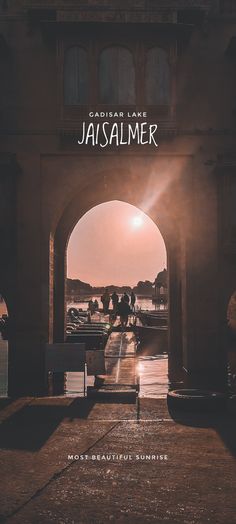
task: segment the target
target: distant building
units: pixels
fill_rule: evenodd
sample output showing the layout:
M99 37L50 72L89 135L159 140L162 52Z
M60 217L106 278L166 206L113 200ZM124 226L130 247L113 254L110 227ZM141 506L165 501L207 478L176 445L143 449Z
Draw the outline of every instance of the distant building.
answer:
M164 271L159 272L155 280L154 285L154 289L153 302L155 302L159 304L167 304L168 300L168 273L166 269L162 270Z

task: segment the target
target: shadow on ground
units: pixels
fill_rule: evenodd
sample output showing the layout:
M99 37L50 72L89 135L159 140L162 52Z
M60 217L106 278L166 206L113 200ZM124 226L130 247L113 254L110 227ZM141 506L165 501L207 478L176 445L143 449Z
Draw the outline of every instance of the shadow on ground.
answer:
M32 451L36 451L42 447L59 425L65 417L72 421L75 418L82 419L86 419L95 403L82 398L73 400L69 405L61 404L52 404L28 405L23 407L18 411L9 416L1 425L0 442L0 447L6 449L19 449Z
M235 414L226 412L209 413L205 413L197 412L198 413L181 412L169 409L169 413L172 419L179 424L192 427L201 428L210 428L216 431L229 451L236 457L236 418Z
M35 452L42 448L63 420L66 419L71 423L75 419L81 419L86 420L97 402L96 400L84 398L77 398L71 401L66 406L63 398L61 403L52 399L52 404L48 398L44 400L36 400L37 404L32 403L24 406L15 412L11 414L1 423L0 440L0 448L5 449L11 449L26 450ZM110 401L106 399L106 404L112 403L121 404L127 404L127 400L118 398L115 403L114 398ZM9 401L3 405L2 409L8 406L12 403Z

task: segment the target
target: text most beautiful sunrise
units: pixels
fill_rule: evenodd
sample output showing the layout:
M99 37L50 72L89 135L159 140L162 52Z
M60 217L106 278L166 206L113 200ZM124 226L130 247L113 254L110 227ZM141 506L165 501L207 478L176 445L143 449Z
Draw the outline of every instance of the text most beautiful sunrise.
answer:
M133 144L135 143L139 145L153 145L158 148L158 144L156 140L157 130L157 124L150 124L146 121L133 123L122 122L113 122L105 121L101 123L84 121L82 124L82 130L81 135L78 140L78 144L81 145L99 146L104 148L110 145L120 146ZM89 112L89 118L124 118L126 115L126 118L147 118L147 112L127 112L126 114L123 112L113 112Z

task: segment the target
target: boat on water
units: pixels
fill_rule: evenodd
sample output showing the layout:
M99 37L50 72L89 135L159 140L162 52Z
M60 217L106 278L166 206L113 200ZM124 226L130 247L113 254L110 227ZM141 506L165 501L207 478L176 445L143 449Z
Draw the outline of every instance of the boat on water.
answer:
M164 309L140 309L135 312L138 314L148 314L158 316L168 316L168 309L166 308L162 308Z
M111 323L104 321L96 321L91 318L90 312L83 311L74 307L68 309L67 316L66 342L71 343L84 343L86 350L97 349L104 349L109 336L111 331Z
M166 310L160 310L156 311L138 311L137 316L140 320L143 326L157 326L159 327L162 326L167 326L168 322L168 311Z
M134 331L137 339L138 345L138 352L142 354L149 355L153 355L167 353L168 349L168 310L141 310L136 313L138 321L134 327Z
M168 349L168 330L167 326L156 327L154 326L147 326L136 325L134 328L134 333L135 333L138 345L137 348L137 352L140 354L151 355L162 354L167 353Z

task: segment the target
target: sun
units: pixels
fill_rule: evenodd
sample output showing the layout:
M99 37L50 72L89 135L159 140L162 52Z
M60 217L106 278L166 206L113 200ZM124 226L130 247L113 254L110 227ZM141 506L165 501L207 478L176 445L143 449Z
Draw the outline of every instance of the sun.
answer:
M141 227L142 227L143 223L143 218L139 215L137 215L132 218L132 224L135 229L137 229Z

